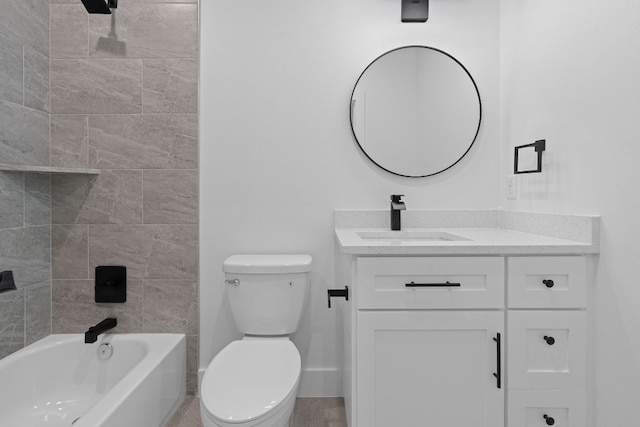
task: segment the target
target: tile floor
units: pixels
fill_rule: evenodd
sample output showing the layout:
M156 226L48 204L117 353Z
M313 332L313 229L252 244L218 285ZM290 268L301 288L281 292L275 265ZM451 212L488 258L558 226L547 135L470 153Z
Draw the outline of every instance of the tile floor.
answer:
M291 416L290 427L347 427L343 398L337 397L335 398L297 398L292 417ZM200 416L199 400L197 396L187 396L184 402L166 427L202 427Z

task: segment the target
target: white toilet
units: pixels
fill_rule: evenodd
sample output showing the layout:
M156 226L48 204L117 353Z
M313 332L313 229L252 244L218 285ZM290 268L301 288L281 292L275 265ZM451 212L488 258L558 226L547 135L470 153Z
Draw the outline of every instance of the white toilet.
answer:
M245 334L244 339L232 342L216 355L207 368L201 383L201 416L204 427L287 427L295 403L301 370L301 360L298 350L287 336L296 331L305 300L312 258L308 255L233 255L224 261L225 282L232 310L238 329Z

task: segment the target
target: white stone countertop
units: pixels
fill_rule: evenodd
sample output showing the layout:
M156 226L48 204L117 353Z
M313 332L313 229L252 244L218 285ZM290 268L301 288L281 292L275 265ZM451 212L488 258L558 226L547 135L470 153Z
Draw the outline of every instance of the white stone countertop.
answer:
M393 233L387 228L335 228L335 235L343 253L357 255L522 255L526 254L535 255L553 254L551 255L590 254L599 252L597 244L573 241L501 228L405 228L398 234L410 232L447 233L467 239L454 241L438 240L429 241L414 239L401 240L389 239L364 239L359 236L358 232L378 232Z

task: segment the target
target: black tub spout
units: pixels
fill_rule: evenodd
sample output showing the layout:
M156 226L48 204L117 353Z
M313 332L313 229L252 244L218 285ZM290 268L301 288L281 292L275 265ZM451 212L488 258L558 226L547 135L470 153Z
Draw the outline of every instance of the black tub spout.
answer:
M107 318L102 321L96 325L89 328L87 332L85 332L85 343L92 343L96 342L97 338L100 334L105 332L117 326L117 318Z

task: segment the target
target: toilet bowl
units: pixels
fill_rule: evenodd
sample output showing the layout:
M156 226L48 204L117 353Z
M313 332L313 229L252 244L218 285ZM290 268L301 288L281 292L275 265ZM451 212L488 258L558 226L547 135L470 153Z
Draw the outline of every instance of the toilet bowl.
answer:
M202 380L201 393L201 415L205 427L251 427L255 426L266 427L287 427L293 409L299 383L301 363L300 355L292 342L285 338L245 339L230 343L210 363Z
M287 427L293 410L300 380L301 360L298 350L287 336L297 329L305 299L311 260L310 255L233 255L224 262L225 282L233 315L239 330L245 334L244 338L230 343L214 357L207 368L201 383L201 417L204 427Z

